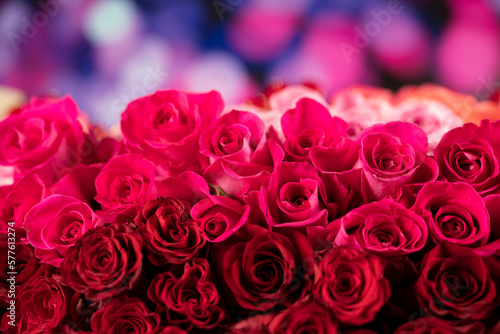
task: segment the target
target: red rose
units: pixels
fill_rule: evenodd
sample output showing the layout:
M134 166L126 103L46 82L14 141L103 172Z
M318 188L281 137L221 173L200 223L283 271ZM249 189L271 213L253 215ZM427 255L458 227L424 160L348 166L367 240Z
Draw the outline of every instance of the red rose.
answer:
M499 164L500 156L500 143L498 139L500 134L500 121L492 122L484 119L479 127L475 124L470 123L466 124L462 127L453 129L443 136L436 149L434 154L439 167L441 176L451 182L464 182L468 183L472 186L483 196L493 193L498 193L500 184Z
M165 326L157 333L160 334L188 334L186 331L177 326Z
M135 232L131 231L127 225L115 224L108 227L98 227L89 231L68 250L61 264L61 274L72 289L85 295L89 300L102 300L114 297L133 288L140 276L142 268L142 243Z
M327 252L319 264L319 272L315 279L313 290L313 295L318 303L322 304L331 311L341 323L359 326L371 322L377 313L388 300L391 292L389 281L383 277L383 267L378 257L369 253L361 253L353 249L338 247Z
M314 271L314 264L312 247L306 237L300 233L292 230L286 232L287 236L269 231L261 227L253 225L246 225L246 230L241 233L242 240L232 238L218 244L211 254L217 266L217 273L224 288L226 299L231 306L250 311L268 311L283 304L289 306L304 294L310 286Z
M347 138L347 123L337 117L332 117L329 110L322 104L310 98L303 98L297 102L296 107L287 111L281 118L281 123L286 139L284 145L287 161L307 161L312 163L320 172L337 172L350 170L358 159L359 147L359 143L353 141Z
M158 91L154 94L140 98L130 103L122 115L121 126L126 143L136 152L143 154L149 159L165 166L170 174L178 174L183 171L190 170L198 170L208 163L200 153L198 141L202 130L212 123L222 112L224 103L219 93L214 91L204 94L194 94L171 90L166 91Z
M34 276L39 269L40 265L38 259L34 256L32 247L28 244L24 244L23 242L19 241L14 244L15 264L15 269L11 270L9 267L9 262L12 261L12 253L7 252L13 247L8 244L8 234L0 233L0 247L3 251L0 255L0 306L8 306L9 301L8 296L8 292L11 286L11 281L7 281L11 276L6 274L9 272L16 272L15 284L17 290L21 286L33 276ZM10 260L9 255L11 255Z
M439 318L431 317L419 317L402 325L396 329L395 334L477 334L484 333L484 326L477 322L475 322L469 325L457 325L457 322L447 321Z
M13 328L17 329L19 333L43 333L60 332L55 330L59 326L70 320L70 301L74 292L53 277L54 268L48 265L44 265L38 273L24 284L22 286L17 293L15 300L16 313L15 311L16 327L12 327L8 323L11 319L8 318L8 311L2 319L2 330L7 331Z
M426 255L422 264L422 271L415 288L420 305L428 314L452 320L470 321L487 319L493 315L493 310L498 306L500 301L497 295L500 283L500 263L493 258L478 256L473 250L449 242L445 240Z
M160 319L158 314L148 310L144 304L139 298L135 297L120 296L116 298L92 315L91 324L93 333L98 334L109 334L113 333L120 334L124 333L151 334L159 333Z
M214 285L210 280L210 266L207 260L199 258L192 261L194 262L185 264L183 274L179 277L170 271L164 272L156 276L152 281L148 289L148 298L156 304L156 311L164 315L168 324L175 325L185 328L189 331L194 328L205 330L210 330L216 328L225 320L226 316L224 309L221 306L222 301Z
M151 191L153 192L155 184L155 166L149 161L136 154L124 154L113 158L105 165L95 180L97 194L95 198L103 207L114 211L128 208L143 203L149 199Z
M293 306L277 315L269 324L269 333L274 334L289 334L304 333L327 334L334 334L338 333L337 328L337 324L328 311L319 304L312 302L301 302L293 305Z
M438 175L438 168L433 158L427 155L428 147L427 137L421 128L414 124L405 122L390 122L386 124L378 124L364 130L359 136L361 143L360 159L371 191L376 201L389 195L395 195L400 186L410 184L418 184L435 180Z
M370 203L362 206L351 211L339 220L332 222L329 226L331 230L328 240L334 240L335 245L347 245L362 250L373 252L380 256L399 256L409 254L418 251L423 248L427 240L428 232L424 219L412 211L393 201L388 199L383 199L378 202Z
M0 165L15 166L23 173L34 170L46 183L51 184L58 175L61 170L68 166L75 165L82 162L81 157L84 140L82 127L78 121L79 111L77 106L71 98L66 97L58 100L46 100L42 101L34 99L31 103L24 107L20 113L12 115L0 122L0 141L2 149L0 153Z
M161 197L147 202L137 214L134 221L140 228L139 230L144 239L145 247L149 251L148 258L151 263L157 266L161 266L170 263L183 263L199 256L206 256L206 238L202 235L196 222L188 218L188 213L184 211L184 206L182 202L171 198L165 198Z

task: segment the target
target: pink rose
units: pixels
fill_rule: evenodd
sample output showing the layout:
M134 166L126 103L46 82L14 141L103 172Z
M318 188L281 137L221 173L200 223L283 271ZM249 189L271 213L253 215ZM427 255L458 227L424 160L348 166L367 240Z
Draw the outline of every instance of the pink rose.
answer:
M251 157L258 147L262 145L265 140L264 132L265 128L264 124L258 116L250 112L234 110L222 116L215 124L204 131L200 138L200 152L210 158L210 162L212 163L220 158L223 158L231 161L244 162L250 161Z
M325 206L326 202L326 194L325 187L322 180L318 175L317 170L307 162L282 162L277 166L275 171L268 183L262 187L260 200L262 209L264 210L268 225L274 228L281 227L292 227L296 228L316 225L323 226L327 224L328 220L328 211Z
M331 226L339 226L338 234L329 236L329 240L334 240L334 245L346 245L362 250L373 252L381 256L399 256L409 254L421 250L424 246L426 242L428 234L428 230L424 219L412 211L395 202L388 199L384 199L380 201L364 205L351 211L339 220L331 223Z
M283 160L284 154L276 140L266 137L264 124L260 118L252 113L234 110L220 118L214 126L207 129L200 138L200 152L210 158L211 164L202 174L208 182L220 187L228 196L242 196L250 190L257 190L272 174L275 165Z
M44 181L51 184L61 170L68 166L75 165L81 163L81 154L84 149L82 145L84 140L82 127L77 119L79 112L77 105L69 96L58 100L34 100L28 105L24 107L20 113L12 115L0 122L0 141L2 148L0 152L0 165L15 166L19 172L25 173L32 170L36 171Z
M208 241L213 242L221 242L229 237L249 220L250 212L250 206L241 204L240 202L225 196L212 196L202 200L193 207L191 211L191 215L195 221L197 221L201 231Z
M124 154L113 158L105 165L95 180L97 194L95 198L105 209L117 210L131 207L143 203L149 199L149 194L153 191L155 184L155 167L153 163L136 154Z
M161 181L158 186L158 194L163 197L171 197L182 202L187 212L191 210L192 206L201 200L207 198L210 194L210 189L207 183L203 177L191 171L187 171L175 177L170 177Z
M366 184L362 169L354 169L349 171L337 173L323 173L322 178L326 191L326 196L327 200L326 207L328 211L328 221L332 221L342 217L348 212L362 205L367 203ZM339 224L329 224L325 226L319 225L313 225L306 227L306 234L314 248L324 248L327 244L324 236L331 235L335 236L339 229Z
M128 153L129 151L123 139L119 140L113 137L109 137L109 133L99 133L104 130L99 128L90 128L91 133L87 135L87 139L91 144L93 148L91 154L88 155L85 163L89 164L96 163L105 163L115 156L122 154ZM119 131L116 135L117 138L121 138L122 135Z
M8 186L0 187L0 230L3 232L7 232L9 222L14 222L14 227L20 229L25 219L26 215L30 209L44 198L48 196L48 192L42 180L36 174L30 174L20 179L12 186Z
M54 184L49 189L52 194L57 194L74 197L88 204L94 209L97 209L101 206L94 200L97 193L96 189L95 180L101 171L104 164L93 164L91 165L78 165L67 169L62 177Z
M144 154L148 159L164 166L170 174L176 174L188 170L198 170L206 164L205 158L199 154L198 140L202 130L208 126L219 116L222 111L224 104L220 94L214 91L203 94L196 94L186 93L174 90L158 91L155 94L140 98L130 103L122 115L121 127L126 142L134 152Z
M99 218L88 205L75 198L61 195L51 195L31 209L26 216L23 226L27 231L27 237L29 242L35 249L35 255L40 259L42 263L48 263L58 268L68 249L84 234L89 230L99 225Z
M437 181L425 184L418 194L415 203L411 209L426 219L430 233L433 238L435 243L445 240L468 247L477 247L485 245L488 239L490 232L490 219L483 200L473 187L465 183L452 183Z
M454 129L445 134L438 145L434 154L439 167L441 176L451 182L466 182L475 188L482 197L492 193L499 193L500 179L499 170L500 148L500 121L494 122L493 123L488 120L483 120L480 126L470 123L466 124L462 127Z
M353 169L348 171L337 173L322 173L322 179L326 188L327 201L326 208L328 208L330 220L338 218L344 215L349 211L363 204L367 203L366 182L362 169Z
M391 122L384 124L375 125L363 131L359 136L361 143L360 159L373 197L377 200L389 195L395 195L401 185L414 184L419 184L435 180L438 175L438 168L433 158L427 155L427 138L425 133L415 124L403 122Z
M286 138L284 145L284 149L286 153L286 160L291 161L306 161L311 162L320 171L337 172L351 169L354 165L358 158L359 145L346 137L347 123L337 117L332 117L329 111L326 107L312 99L304 98L298 102L296 107L287 111L281 119L281 123L284 134Z

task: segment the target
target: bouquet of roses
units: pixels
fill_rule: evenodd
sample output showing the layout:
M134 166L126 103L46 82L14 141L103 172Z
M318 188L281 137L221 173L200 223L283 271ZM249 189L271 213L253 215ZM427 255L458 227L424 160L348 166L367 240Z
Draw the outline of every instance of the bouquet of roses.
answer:
M0 329L6 333L481 333L500 333L500 136L499 105L493 101L480 101L433 85L405 88L394 94L382 89L358 87L339 92L328 103L316 90L300 85L269 91L247 104L226 107L219 93L192 94L169 89L132 101L121 116L121 131L103 129L89 123L70 96L60 99L36 98L0 122L0 214L2 270L0 280L2 319Z

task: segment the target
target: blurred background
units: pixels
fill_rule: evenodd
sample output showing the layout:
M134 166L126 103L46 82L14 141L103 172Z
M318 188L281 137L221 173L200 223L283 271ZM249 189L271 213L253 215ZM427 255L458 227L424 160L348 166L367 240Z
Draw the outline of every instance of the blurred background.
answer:
M92 120L106 126L118 120L128 101L161 89L173 88L194 91L219 90L229 104L255 99L263 89L277 89L286 84L306 83L328 96L341 89L357 84L379 85L393 90L407 84L435 82L484 100L500 87L500 0L273 0L0 0L0 86L17 88L29 95L60 96L70 93Z

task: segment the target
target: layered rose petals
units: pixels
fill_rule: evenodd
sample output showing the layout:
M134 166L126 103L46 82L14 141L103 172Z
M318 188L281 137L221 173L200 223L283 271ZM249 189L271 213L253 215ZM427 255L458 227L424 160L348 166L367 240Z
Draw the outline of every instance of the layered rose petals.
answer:
M257 116L249 112L233 110L219 119L214 126L206 130L200 138L201 153L210 158L212 164L205 169L203 175L207 181L219 187L228 195L242 197L250 191L259 189L260 185L268 180L274 169L275 165L282 161L284 157L283 151L275 139L264 133L265 127L263 121Z
M270 226L275 228L284 227L304 227L316 225L324 226L327 222L328 212L326 209L326 194L324 185L315 168L307 162L283 162L278 165L275 172L269 181L268 185L263 187L261 191L261 200L262 206L265 210L267 222Z
M328 109L318 102L309 98L305 98L298 101L297 106L293 109L288 110L281 118L281 123L286 140L284 146L288 161L307 161L312 162L319 171L338 172L348 170L353 167L358 158L359 145L355 142L347 138L347 132L348 125L344 121L337 117L332 117Z
M383 266L378 257L368 253L361 253L353 249L338 247L331 250L324 256L319 265L319 274L315 279L313 294L315 300L330 310L340 322L353 325L362 325L371 322L376 314L386 302L390 295L390 286L388 280L383 277Z
M148 201L138 213L135 219L135 223L140 226L140 232L144 238L145 246L149 253L147 258L155 265L160 266L170 263L183 263L203 254L206 244L206 239L201 233L196 222L189 219L182 202L176 200L171 198L160 198Z
M442 318L448 318L452 320L483 320L494 316L493 311L499 302L497 295L499 284L500 264L494 259L477 255L471 250L449 242L445 240L428 253L422 265L422 272L416 284L417 297L422 308L427 312Z
M210 270L209 263L204 259L196 259L191 263L185 263L183 274L179 277L170 272L166 272L158 275L153 279L148 289L148 298L156 304L155 311L160 313L169 325L176 325L189 330L194 328L204 330L209 330L214 329L218 326L225 320L226 316L225 312L221 305L222 300L214 285L210 280Z
M492 122L488 120L482 120L480 126L470 123L466 124L462 127L453 129L443 136L435 151L435 157L440 169L440 173L442 177L451 182L464 182L470 184L483 196L494 193L497 193L500 185L499 166L500 152L500 121Z
M80 293L84 294L86 298L95 301L103 300L117 296L126 291L131 291L136 284L142 272L142 242L136 233L132 233L128 226L115 224L108 227L99 227L89 231L68 250L61 264L61 273L64 279L71 288Z
M358 249L372 252L382 256L399 256L404 255L418 251L423 248L426 242L428 234L427 226L423 218L408 209L397 203L387 199L381 201L364 205L351 211L341 219L332 223L334 225L338 225L338 232L335 237L331 236L336 245L347 245Z
M0 165L13 166L22 172L35 171L46 183L51 183L65 167L81 163L84 143L84 135L82 127L78 120L79 112L77 105L69 96L58 100L44 100L34 99L17 114L8 117L0 122L0 141L2 149L0 153Z
M198 170L206 164L199 152L198 140L202 130L212 123L221 114L224 104L220 94L214 91L203 94L194 94L171 90L166 91L157 91L155 94L138 99L130 103L122 115L121 128L127 144L131 147L133 151L144 155L144 156L167 169L170 174L175 175L186 170Z
M40 259L42 263L48 263L53 265L59 267L66 253L70 247L88 231L100 225L100 219L87 204L79 200L72 197L60 195L52 195L47 198L32 208L28 213L23 226L27 231L28 242L35 247L35 255Z
M488 239L490 232L490 218L483 200L471 186L465 183L451 183L437 181L426 184L420 191L417 196L416 201L412 208L416 212L421 215L427 220L430 233L436 243L445 240L465 246L470 247L477 247L485 245Z
M375 125L365 130L359 135L361 142L360 160L373 196L377 200L389 195L394 195L402 185L415 184L422 184L436 179L438 175L438 168L433 158L427 155L428 147L427 138L425 134L418 126L411 123L399 122L390 122L386 124Z
M103 207L109 210L119 210L143 203L149 198L149 194L153 191L155 184L155 167L153 163L135 154L124 154L113 158L105 165L95 180L97 194L95 198Z

